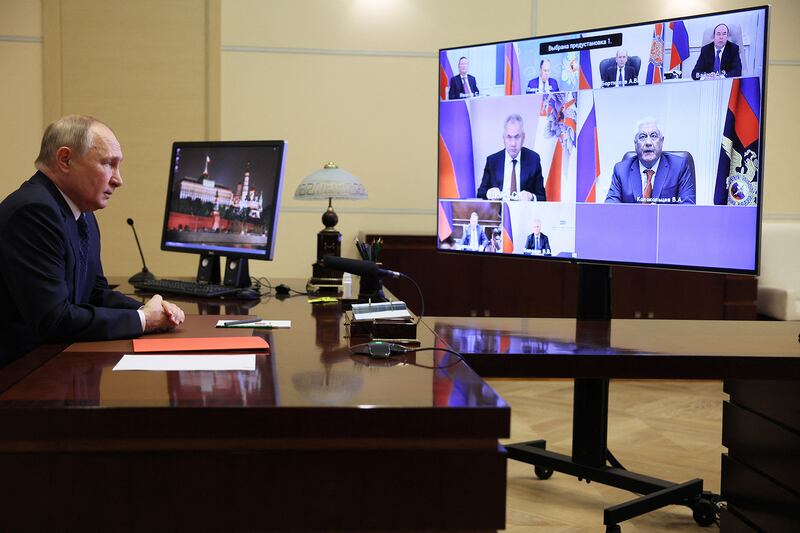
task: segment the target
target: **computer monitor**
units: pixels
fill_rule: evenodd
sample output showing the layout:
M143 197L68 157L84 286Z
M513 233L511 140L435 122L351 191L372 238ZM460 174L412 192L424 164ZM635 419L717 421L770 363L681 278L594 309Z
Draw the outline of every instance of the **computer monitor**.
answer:
M438 249L487 256L516 255L551 261L631 265L751 274L758 274L761 207L763 203L765 107L769 7L753 8L524 39L440 50L438 76Z
M209 141L205 142L177 142L173 143L161 245L162 250L200 254L197 278L199 282L220 283L219 256L228 257L224 280L225 285L249 286L249 272L247 264L248 259L273 260L286 154L286 143L282 141Z

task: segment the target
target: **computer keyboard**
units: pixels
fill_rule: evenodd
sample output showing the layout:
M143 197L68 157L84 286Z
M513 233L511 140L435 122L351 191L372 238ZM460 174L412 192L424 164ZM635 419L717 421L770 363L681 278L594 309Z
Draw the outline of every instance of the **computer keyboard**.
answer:
M163 279L156 280L137 282L133 284L134 288L144 291L156 293L167 293L202 298L213 298L235 294L239 292L239 288L229 286L199 283L190 281Z

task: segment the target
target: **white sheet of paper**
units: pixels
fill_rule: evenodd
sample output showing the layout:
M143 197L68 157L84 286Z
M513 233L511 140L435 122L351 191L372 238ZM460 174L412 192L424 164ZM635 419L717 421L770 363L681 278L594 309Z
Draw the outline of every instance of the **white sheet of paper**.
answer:
M212 371L217 370L221 371L230 370L255 371L255 354L231 354L227 355L213 354L125 354L112 371L138 370L149 371Z
M226 323L234 320L219 320L216 325L216 327L243 328L266 328L270 329L285 328L291 328L291 320L261 320L261 321L244 324L233 325L225 326Z
M401 310L395 310L383 311L364 313L354 313L355 320L376 319L401 318L407 318L411 316L406 308Z

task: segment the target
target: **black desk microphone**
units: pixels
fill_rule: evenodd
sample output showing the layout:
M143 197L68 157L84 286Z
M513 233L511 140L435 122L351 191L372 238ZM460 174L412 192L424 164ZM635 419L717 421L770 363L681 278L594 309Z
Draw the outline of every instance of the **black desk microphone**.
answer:
M135 229L133 219L129 218L127 220L127 224L130 225L133 231L137 246L143 265L142 271L135 274L129 278L128 282L132 284L147 281L151 281L155 279L155 276L147 268L136 230Z
M347 272L361 276L374 277L374 278L387 277L399 278L402 273L378 267L375 263L370 261L349 259L331 255L327 255L322 258L323 265L330 268Z

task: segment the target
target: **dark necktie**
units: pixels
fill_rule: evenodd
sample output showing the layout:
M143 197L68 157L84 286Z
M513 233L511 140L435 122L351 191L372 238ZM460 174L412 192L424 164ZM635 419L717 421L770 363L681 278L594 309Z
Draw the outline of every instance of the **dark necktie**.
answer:
M618 70L618 75L617 84L618 86L622 86L623 84L623 78L622 71L622 67L619 67Z
M513 158L512 163L512 171L510 188L510 192L513 193L517 192L517 185L516 183L517 179L516 168L517 160Z
M715 56L714 67L714 72L720 72L721 68L721 57L722 49L718 50Z
M647 180L645 188L643 192L643 196L646 200L652 198L652 179L654 172L651 168L644 171L647 177Z
M76 303L80 303L81 297L86 280L88 261L89 239L88 225L85 214L82 213L77 220L77 225L79 240L79 254L78 277L76 285L78 293L76 295Z
M536 250L540 250L541 249L540 246L539 238L538 234L535 238L535 248Z

